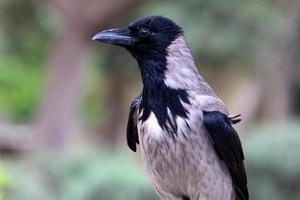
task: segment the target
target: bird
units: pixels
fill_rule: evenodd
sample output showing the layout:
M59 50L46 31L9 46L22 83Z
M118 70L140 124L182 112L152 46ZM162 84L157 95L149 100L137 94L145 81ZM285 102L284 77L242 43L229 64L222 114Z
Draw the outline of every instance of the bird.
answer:
M163 200L181 199L186 200L249 200L249 195L247 185L247 178L244 163L244 155L240 139L233 126L241 120L240 115L230 115L224 103L199 73L185 38L183 29L172 20L162 16L145 16L137 19L130 23L126 28L110 29L99 32L91 39L111 44L125 48L136 60L140 70L143 85L141 93L132 102L130 108L127 127L127 144L132 151L136 152L138 144L140 146L141 156L148 175L159 197Z

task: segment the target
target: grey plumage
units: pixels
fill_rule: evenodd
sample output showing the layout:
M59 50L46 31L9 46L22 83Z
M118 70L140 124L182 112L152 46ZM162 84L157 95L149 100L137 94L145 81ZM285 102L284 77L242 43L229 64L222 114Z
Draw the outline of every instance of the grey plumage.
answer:
M153 16L141 18L132 23L128 29L110 30L96 35L95 39L105 42L116 44L125 47L137 60L142 73L142 77L144 86L141 95L134 100L130 108L127 130L127 138L128 146L136 152L136 144L140 144L142 157L148 174L161 199L170 200L175 197L185 200L248 200L247 181L243 162L244 158L240 141L237 134L231 125L240 121L239 115L230 117L225 105L201 76L197 69L180 27L170 20L162 17Z
M191 104L189 105L184 105L189 114L188 119L182 119L178 116L174 121L178 126L177 138L174 140L161 129L153 112L145 122L137 121L140 141L142 156L151 180L162 199L168 200L175 196L180 197L187 194L193 200L226 200L233 199L233 191L231 182L231 178L225 165L221 163L214 150L209 136L202 123L203 119L202 115L202 111L218 110L224 113L228 114L226 108L223 103L199 74L194 63L183 37L180 37L171 44L168 49L169 56L167 58L168 63L165 82L171 88L175 87L187 90Z

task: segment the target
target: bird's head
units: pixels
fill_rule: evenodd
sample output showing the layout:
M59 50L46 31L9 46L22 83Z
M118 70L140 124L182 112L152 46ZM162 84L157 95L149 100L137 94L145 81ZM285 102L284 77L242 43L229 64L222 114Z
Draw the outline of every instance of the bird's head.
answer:
M96 34L93 38L93 40L97 40L102 42L117 45L126 48L139 62L143 62L145 60L156 60L161 57L166 56L168 52L167 51L168 46L177 38L183 35L182 29L171 20L161 16L149 16L139 18L131 23L127 28L116 29L112 29L106 30Z

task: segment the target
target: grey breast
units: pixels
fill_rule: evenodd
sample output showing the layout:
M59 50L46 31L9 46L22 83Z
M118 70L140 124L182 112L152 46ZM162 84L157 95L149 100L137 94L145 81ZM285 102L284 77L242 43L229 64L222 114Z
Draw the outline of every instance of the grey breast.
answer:
M160 127L154 114L152 112L148 119L143 123L138 124L139 133L142 155L144 161L150 178L159 194L166 197L178 196L187 194L193 199L224 199L228 200L232 194L232 188L226 188L225 185L230 185L231 181L229 174L226 167L222 163L217 156L214 150L210 139L202 123L202 106L210 102L199 102L199 100L212 100L207 97L202 97L196 96L191 96L192 105L185 105L189 111L189 119L175 118L179 128L175 138L165 131Z

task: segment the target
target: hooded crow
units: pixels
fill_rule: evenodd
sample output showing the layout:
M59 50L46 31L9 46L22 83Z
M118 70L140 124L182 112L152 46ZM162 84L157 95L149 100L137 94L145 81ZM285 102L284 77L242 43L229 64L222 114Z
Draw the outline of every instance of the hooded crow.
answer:
M120 46L128 50L137 61L141 72L143 87L141 94L133 100L130 109L127 130L127 142L130 149L136 152L136 145L140 144L142 157L148 174L159 196L164 200L170 200L174 198L185 200L249 200L247 181L244 165L244 156L239 136L231 125L240 121L239 115L230 117L224 104L198 72L190 51L185 40L183 29L171 20L161 16L151 16L140 18L131 23L127 28L106 30L96 34L92 39Z

